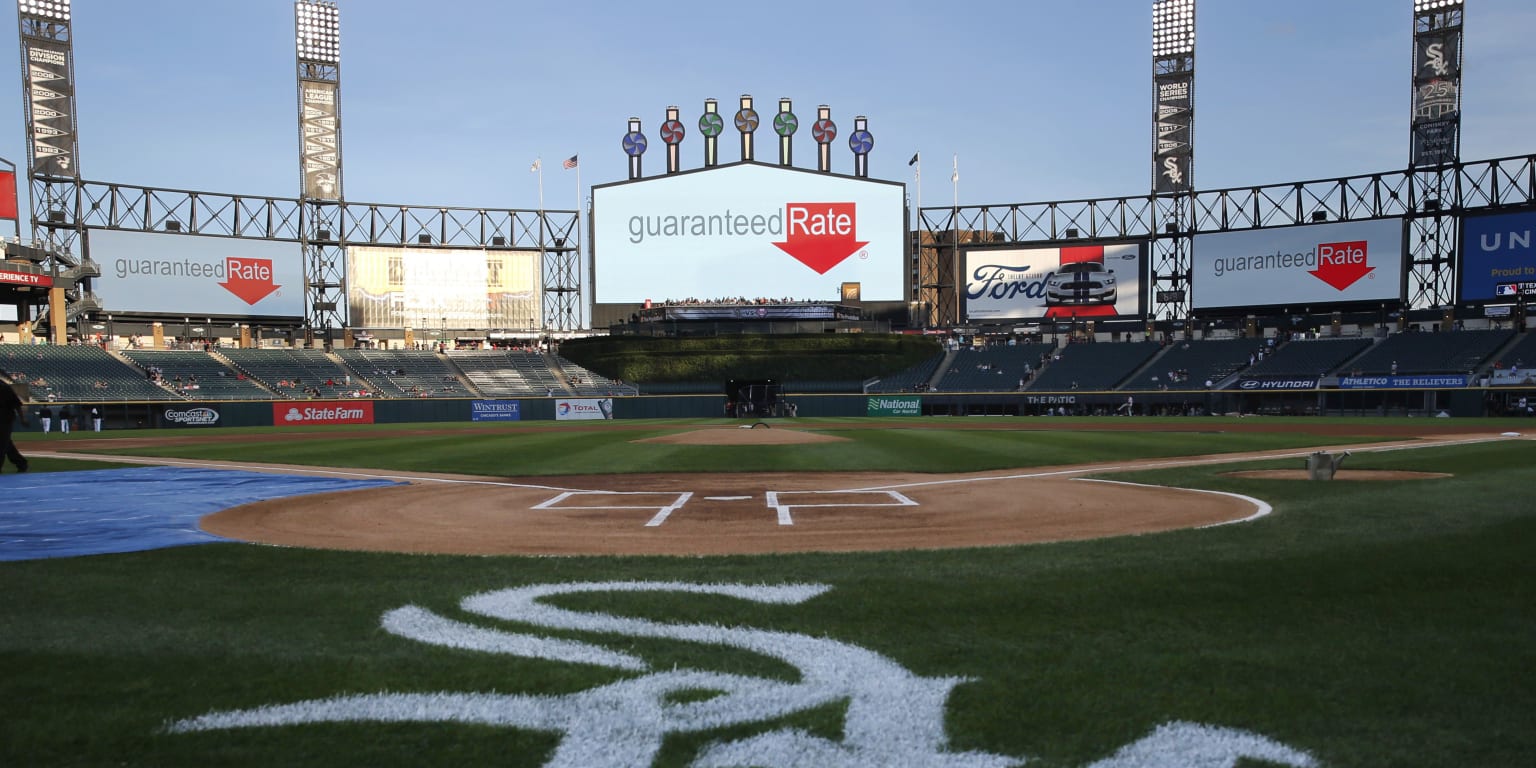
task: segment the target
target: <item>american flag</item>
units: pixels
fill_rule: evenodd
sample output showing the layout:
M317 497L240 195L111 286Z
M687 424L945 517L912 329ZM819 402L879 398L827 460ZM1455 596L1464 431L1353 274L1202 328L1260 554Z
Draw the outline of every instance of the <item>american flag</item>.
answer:
M578 167L578 155L573 155L562 163L564 169L572 169Z

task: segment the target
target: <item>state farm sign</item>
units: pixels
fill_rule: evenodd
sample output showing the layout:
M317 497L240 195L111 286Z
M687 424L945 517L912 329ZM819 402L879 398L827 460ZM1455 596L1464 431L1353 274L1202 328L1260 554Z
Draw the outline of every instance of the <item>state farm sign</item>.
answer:
M1191 267L1192 307L1196 309L1271 305L1294 306L1348 302L1400 300L1403 290L1403 222L1399 218L1369 221L1300 226L1197 235L1194 239Z
M275 426L295 426L321 424L374 424L374 403L368 399L355 401L325 401L281 402L273 403L273 421Z
M903 185L751 163L739 164L594 187L594 290L598 303L624 303L732 296L836 300L842 283L859 283L863 300L892 301L903 299L904 193Z

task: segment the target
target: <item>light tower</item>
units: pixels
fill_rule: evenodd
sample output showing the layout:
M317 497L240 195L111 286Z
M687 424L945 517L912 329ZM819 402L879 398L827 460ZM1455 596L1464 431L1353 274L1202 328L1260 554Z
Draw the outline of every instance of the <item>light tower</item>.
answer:
M1413 12L1413 59L1410 167L1413 171L1409 243L1411 263L1409 271L1408 298L1410 308L1445 307L1447 323L1452 320L1450 309L1453 305L1457 223L1453 209L1457 196L1463 32L1465 0L1415 0Z
M1194 98L1195 46L1195 0L1153 0L1152 46L1154 90L1152 191L1156 208L1151 248L1153 252L1152 318L1166 320L1187 319L1189 303L1189 223L1192 219Z
M30 220L33 237L42 241L45 260L41 265L52 273L54 282L49 291L48 316L54 344L67 342L67 298L81 303L88 295L90 273L70 254L85 230L81 220L78 148L70 0L18 0L18 16L21 54L23 63ZM66 287L74 278L83 281Z
M328 348L332 344L334 328L346 324L345 245L338 239L342 230L338 203L343 200L340 113L339 12L334 2L327 0L295 0L296 64L300 149L302 219L300 230L306 278L306 343L311 343L317 330Z

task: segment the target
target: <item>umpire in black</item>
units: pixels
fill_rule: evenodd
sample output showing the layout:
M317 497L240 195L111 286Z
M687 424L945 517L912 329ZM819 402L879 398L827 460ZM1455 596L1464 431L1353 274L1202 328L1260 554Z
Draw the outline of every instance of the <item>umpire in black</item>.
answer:
M8 458L17 468L18 472L26 472L28 468L28 461L18 450L12 440L13 423L19 419L23 427L28 425L23 405L19 397L10 385L0 383L0 449L3 449L3 457L0 457L0 471L3 471L4 460ZM0 371L0 375L4 375L5 371Z

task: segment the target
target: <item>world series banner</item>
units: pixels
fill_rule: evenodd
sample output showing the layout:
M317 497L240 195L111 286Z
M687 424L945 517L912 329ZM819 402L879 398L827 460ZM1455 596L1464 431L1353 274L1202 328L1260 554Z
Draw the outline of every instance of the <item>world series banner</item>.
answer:
M64 45L23 38L27 70L26 95L32 149L30 161L32 173L49 176L78 176L75 160L77 148L73 111L73 82L68 49Z
M307 80L300 82L301 110L302 155L305 197L312 199L340 199L342 195L341 187L337 87L335 83Z
M1192 71L1156 76L1155 83L1157 95L1156 132L1154 158L1154 189L1157 194L1187 192L1192 188L1192 136L1193 116L1192 103L1193 75Z

